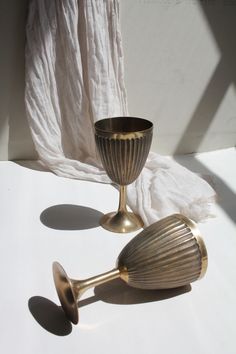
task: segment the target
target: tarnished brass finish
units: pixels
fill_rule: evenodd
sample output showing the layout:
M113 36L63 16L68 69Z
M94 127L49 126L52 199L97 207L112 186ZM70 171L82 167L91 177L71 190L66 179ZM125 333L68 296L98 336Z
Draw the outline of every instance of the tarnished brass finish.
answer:
M205 246L197 226L193 221L182 215L178 214L174 214L163 219L151 225L140 233L127 244L120 254L117 261L118 267L126 266L128 274L128 284L134 287L146 289L165 289L178 287L192 282L198 279L204 275L207 267L207 254Z
M53 272L54 280L58 295L63 308L68 318L75 324L78 322L78 313L77 302L80 297L87 289L109 281L119 277L132 287L147 289L163 289L179 287L190 283L199 279L205 274L207 267L207 251L196 224L191 220L184 216L179 214L174 214L163 219L153 224L144 230L131 240L123 249L118 257L117 261L116 268L106 273L84 280L74 280L69 278L62 267L58 262L53 263Z
M118 269L114 269L110 271L100 275L83 280L84 281L69 279L63 267L57 262L53 262L53 272L54 282L56 287L57 293L61 303L63 309L65 313L68 318L72 323L77 324L79 319L78 314L78 309L77 302L83 293L88 289L112 280L117 278L121 276L121 271Z
M98 151L100 155L103 166L112 181L120 185L120 199L118 212L113 212L106 215L102 218L100 222L103 227L110 231L121 233L131 232L143 227L143 222L140 216L127 211L126 204L126 186L136 180L140 173L146 161L150 148L152 137L153 124L149 121L144 119L132 117L116 117L100 120L95 123L95 138Z

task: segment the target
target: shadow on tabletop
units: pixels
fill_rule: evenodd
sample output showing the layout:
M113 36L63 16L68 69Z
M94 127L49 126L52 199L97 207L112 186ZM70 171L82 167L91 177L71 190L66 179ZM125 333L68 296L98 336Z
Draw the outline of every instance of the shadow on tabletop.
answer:
M191 291L191 284L173 289L149 290L133 288L128 285L120 279L115 279L115 280L105 283L94 288L94 293L95 295L90 298L85 299L79 301L78 306L82 307L86 305L100 300L104 302L112 304L125 305L138 304L159 301L171 298Z
M173 297L178 296L191 291L191 284L174 289L152 290L135 289L129 286L119 279L114 280L98 286L94 288L95 295L79 301L78 304L78 308L81 308L90 304L100 301L112 304L123 305L139 304L144 303L166 300ZM29 299L28 304L29 310L34 318L39 324L43 328L54 335L63 336L70 334L72 330L72 325L65 315L61 307L57 305L48 299L40 296L34 296Z
M39 296L35 296L30 298L28 302L28 306L29 310L34 318L39 324L42 327L49 332L55 335L61 336L65 336L71 333L72 329L72 325L70 321L66 317L61 307L56 305L55 303L43 297Z
M40 218L41 222L46 226L53 229L60 230L82 230L86 229L95 228L99 226L99 221L103 214L99 211L92 208L87 207L79 205L65 204L58 205L52 206L46 209L41 213Z

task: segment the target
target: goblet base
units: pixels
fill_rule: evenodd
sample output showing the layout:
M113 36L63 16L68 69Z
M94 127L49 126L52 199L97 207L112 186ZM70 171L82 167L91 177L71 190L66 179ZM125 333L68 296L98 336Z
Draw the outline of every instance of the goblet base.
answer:
M53 272L54 282L56 287L57 293L61 303L63 309L67 317L72 323L77 324L78 322L78 310L77 303L75 295L73 291L73 287L71 282L62 266L59 263L55 262L53 264Z
M113 212L106 214L102 217L100 221L100 225L105 229L112 232L119 233L127 233L135 231L143 227L145 225L144 224L140 216L131 212L125 211L119 211L117 212Z

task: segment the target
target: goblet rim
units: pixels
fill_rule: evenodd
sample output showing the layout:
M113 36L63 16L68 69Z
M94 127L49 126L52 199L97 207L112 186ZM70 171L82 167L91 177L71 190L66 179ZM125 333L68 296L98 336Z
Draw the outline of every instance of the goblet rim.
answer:
M104 118L100 119L94 123L96 133L112 134L125 135L129 135L135 133L140 133L138 134L147 133L153 129L153 124L150 120L143 118L139 117L127 116L114 116L116 117L112 117ZM125 119L125 118L133 120L145 122L147 124L147 128L143 129L137 129L139 128L131 129L126 131L120 130L122 129L117 130L113 129L105 129L101 127L99 127L100 124L106 122L104 121L118 120Z

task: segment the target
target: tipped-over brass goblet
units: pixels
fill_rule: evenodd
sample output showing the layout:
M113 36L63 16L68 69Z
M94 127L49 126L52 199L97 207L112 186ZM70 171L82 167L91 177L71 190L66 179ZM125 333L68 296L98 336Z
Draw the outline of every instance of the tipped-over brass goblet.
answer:
M120 186L120 198L118 211L107 214L103 216L100 222L101 226L110 231L121 233L131 232L139 229L144 226L142 219L136 214L127 211L126 204L126 186L136 180L140 173L146 161L150 148L152 137L153 124L149 121L144 119L132 117L117 117L100 120L95 123L95 136L96 144L103 166L111 180Z
M100 275L84 280L78 280L70 279L60 264L56 262L53 263L53 275L56 288L62 306L66 315L74 324L78 323L78 307L77 303L82 294L88 289L117 278L121 278L129 285L136 288L147 289L163 289L179 287L186 285L201 278L205 274L207 267L207 252L199 231L196 224L191 220L184 216L179 214L174 214L163 219L155 223L148 227L131 240L123 249L118 257L116 267L110 271Z

